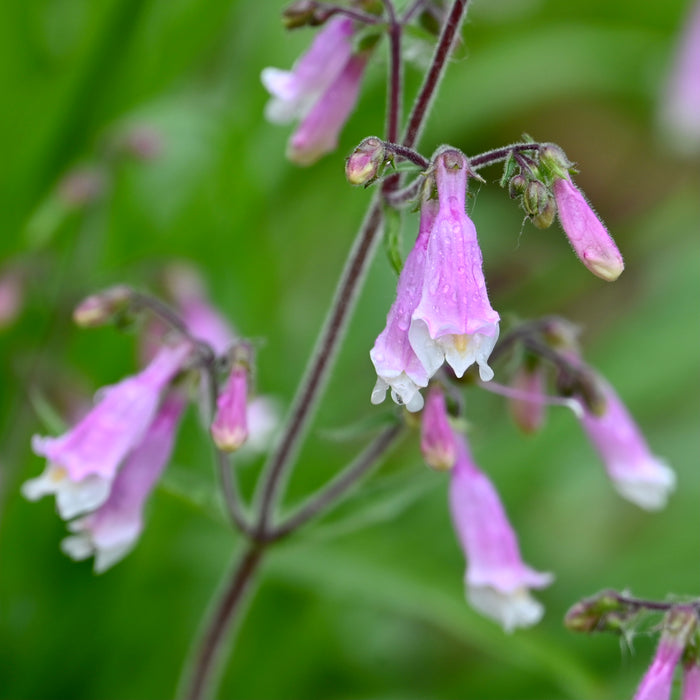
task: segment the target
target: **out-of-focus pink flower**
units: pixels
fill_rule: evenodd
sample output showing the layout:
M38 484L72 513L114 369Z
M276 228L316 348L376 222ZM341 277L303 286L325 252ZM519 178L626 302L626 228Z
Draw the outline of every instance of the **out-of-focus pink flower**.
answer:
M634 700L666 700L670 698L675 670L687 643L697 623L695 611L690 607L678 606L667 613L664 623L664 628L654 660L644 676L634 696Z
M247 411L248 395L248 371L246 367L239 364L234 364L226 385L217 399L217 411L211 427L211 433L217 447L221 450L231 452L240 448L248 437Z
M683 679L681 700L700 700L700 667L696 660L684 665L683 672Z
M99 508L85 516L70 523L69 528L74 534L63 540L61 549L73 559L80 560L95 555L94 568L96 573L101 573L122 559L135 545L143 529L143 512L145 504L169 460L173 449L177 427L185 405L185 399L172 391L164 400L157 414L141 441L129 455L112 483L108 498Z
M488 299L482 267L482 257L474 224L465 213L465 195L469 168L465 156L456 150L442 152L436 159L435 168L439 207L428 242L424 278L419 302L413 314L409 332L410 345L431 377L445 360L459 378L475 362L479 365L480 379L487 381L493 378L493 372L488 364L488 358L498 338L500 316L492 308Z
M47 458L48 466L42 475L25 483L22 489L24 496L33 501L47 494L55 494L58 512L65 520L97 508L106 500L120 464L131 451L140 443L158 408L162 392L182 367L192 351L190 343L182 343L176 346L164 346L146 368L138 374L127 378L115 385L101 390L97 404L75 427L60 437L47 437L33 436L32 447L35 453Z
M615 281L624 269L623 259L616 245L604 225L590 206L581 192L567 177L554 180L553 187L560 223L579 259L593 274L607 281Z
M204 285L198 273L188 264L171 264L165 274L165 281L168 291L175 302L189 332L194 338L208 344L218 356L225 355L235 340L235 333L231 325L211 304L208 300Z
M656 510L664 507L670 493L674 489L676 481L675 473L660 459L652 455L642 434L620 399L610 385L602 379L600 384L606 404L605 413L601 416L597 416L585 409L581 419L582 424L590 440L598 452L615 487L622 497L647 510Z
M681 36L675 61L662 107L662 120L682 152L697 152L700 148L700 2L696 1Z
M388 314L386 327L378 337L370 353L378 378L371 397L372 404L381 403L385 397L389 387L395 403L404 404L409 411L419 411L424 404L419 389L428 385L429 374L418 358L409 341L409 329L412 315L417 305L422 290L428 240L437 212L437 202L429 200L422 205L418 237L405 262L398 281L396 299Z
M286 123L296 119L300 119L300 126L291 138L288 149L288 158L301 165L308 165L336 147L338 135L354 106L367 59L367 54L353 54L352 38L354 31L353 21L347 18L336 17L329 20L316 36L310 48L297 62L291 72L272 68L264 69L261 76L262 82L272 96L265 110L267 119L275 123Z
M69 171L60 180L57 187L59 200L67 206L73 208L79 208L93 202L103 194L107 183L105 174L101 169L91 166L83 166Z
M449 423L444 393L438 385L433 385L428 392L425 407L423 411L421 423L421 450L425 461L431 467L438 470L449 470L455 465L457 450L454 433Z
M509 404L512 417L517 426L525 433L533 433L539 430L544 423L546 406L545 391L545 376L542 367L530 368L523 366L516 372L511 383L511 388L521 395L510 399ZM532 396L532 400L528 400L527 396Z
M491 482L474 464L463 436L457 435L457 460L452 470L449 498L452 517L456 532L467 559L466 584L468 601L481 613L496 620L510 633L514 628L536 624L542 617L544 607L530 596L529 589L546 587L552 580L552 575L535 571L522 561L515 533L509 523L501 502Z

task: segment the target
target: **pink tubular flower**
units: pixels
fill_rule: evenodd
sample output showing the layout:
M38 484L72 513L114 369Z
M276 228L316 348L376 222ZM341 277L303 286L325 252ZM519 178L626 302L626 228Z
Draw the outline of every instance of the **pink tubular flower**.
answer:
M607 281L615 281L624 269L623 258L604 225L590 206L583 195L568 177L554 180L553 187L560 223L579 259L593 274Z
M695 628L697 622L695 612L692 608L680 606L667 612L664 624L664 628L654 660L644 676L634 696L634 700L669 700L671 693L675 668L680 660L690 636Z
M387 389L391 388L392 397L397 404L405 404L407 409L412 412L420 410L424 404L419 389L428 385L429 375L411 346L409 339L409 329L412 315L417 305L422 288L428 242L429 237L437 212L437 203L433 200L427 200L422 206L418 237L413 248L407 257L398 282L396 299L388 314L386 327L378 337L370 353L378 378L370 399L373 404L381 403L385 398Z
M444 392L439 386L433 385L428 392L421 423L421 449L424 459L429 466L438 470L450 470L455 464L457 450L454 433L450 425L446 407Z
M468 563L465 579L468 601L483 614L499 622L508 633L516 627L535 625L542 617L544 607L530 596L529 588L541 588L549 585L553 578L551 574L537 572L523 563L515 534L508 520L496 491L486 476L474 466L465 439L457 435L457 459L451 473L449 500L454 526Z
M298 118L301 122L300 127L290 140L287 155L292 161L301 165L308 165L336 147L339 132L354 106L367 59L365 54L353 55L352 38L354 31L353 22L347 18L336 17L328 21L326 25L316 36L310 48L297 62L291 72L270 68L264 69L261 76L263 84L272 95L265 112L267 119L275 123L286 123Z
M247 409L248 391L248 373L246 367L235 363L226 385L217 400L217 411L211 427L211 433L215 443L219 449L228 452L234 451L240 448L248 437Z
M55 494L58 512L65 520L94 509L106 500L120 464L131 450L140 443L158 408L161 393L181 368L191 352L190 343L182 343L176 346L164 346L143 371L101 391L97 405L72 429L59 438L34 436L31 446L35 453L48 459L48 466L42 475L25 483L22 489L24 495L31 501L51 493Z
M439 210L428 241L424 278L419 302L413 314L409 334L411 346L431 377L446 360L459 378L475 361L479 366L481 379L487 381L493 378L493 372L488 364L488 359L498 337L500 316L492 308L488 299L482 267L482 257L474 225L465 212L465 194L469 168L465 156L457 151L446 151L438 156L435 163Z
M681 700L700 700L700 667L696 660L683 666L683 679Z
M522 396L511 398L509 404L512 417L517 426L525 433L533 433L539 430L544 423L546 402L545 397L545 376L542 367L529 368L523 366L516 373L511 383L511 387ZM529 395L533 396L532 401L524 397Z
M680 41L673 70L663 105L662 116L666 126L677 139L679 148L685 151L698 151L700 147L700 2L696 1Z
M674 472L661 460L651 454L647 444L634 421L613 389L606 381L599 382L606 402L605 414L598 417L585 408L581 421L587 435L598 452L615 487L622 497L647 510L657 510L664 507L670 492L674 489L676 480Z
M166 272L166 285L181 314L189 333L198 340L208 344L217 355L222 356L229 350L235 339L235 333L231 326L212 306L208 300L204 285L197 272L187 264L172 264Z
M62 550L76 561L95 555L94 569L96 573L101 573L122 559L134 546L143 529L143 511L145 503L162 473L172 453L177 426L185 406L184 398L172 392L164 400L157 414L139 445L132 451L114 480L107 500L98 508L84 517L70 523L69 528L74 534L63 540Z

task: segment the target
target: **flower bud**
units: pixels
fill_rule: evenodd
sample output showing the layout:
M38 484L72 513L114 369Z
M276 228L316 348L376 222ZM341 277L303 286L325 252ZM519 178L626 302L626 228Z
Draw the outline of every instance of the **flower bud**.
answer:
M531 217L532 224L541 229L545 229L550 227L554 220L557 212L556 202L551 194L549 194L540 213Z
M538 366L532 368L524 366L517 371L510 385L524 396L531 395L532 401L525 398L514 398L510 400L510 411L514 421L521 430L528 434L534 433L542 427L545 417L545 403L543 402L545 378L542 368Z
M546 187L543 183L537 180L533 180L528 183L523 196L523 206L525 210L529 215L534 216L541 214L545 207L548 200L551 196Z
M456 460L456 445L454 433L449 423L444 394L441 388L435 385L429 390L422 416L421 429L421 449L425 462L434 469L442 471L452 469Z
M619 630L619 623L626 611L626 606L620 602L614 591L607 590L599 593L592 597L584 599L573 605L565 615L564 624L569 630L577 632L610 631L614 628Z
M509 191L509 195L511 199L515 199L524 193L527 187L528 182L526 178L521 174L517 174L512 177L509 182L508 187Z
M312 0L299 0L283 10L282 18L285 28L292 29L314 24L315 12L317 8L317 3Z
M79 327L97 327L113 321L127 310L132 300L132 292L130 288L124 285L118 285L86 298L76 307L73 313L73 320Z
M567 178L569 171L573 164L568 159L562 149L558 146L554 144L543 144L539 150L539 158L542 169L556 179Z
M211 427L211 434L216 445L221 451L232 452L240 448L248 438L247 412L248 390L248 370L242 363L235 363L226 385L217 400L217 411Z
M377 178L380 169L386 160L386 152L383 141L376 137L368 137L362 141L347 159L345 167L347 181L354 185L363 185L367 186Z

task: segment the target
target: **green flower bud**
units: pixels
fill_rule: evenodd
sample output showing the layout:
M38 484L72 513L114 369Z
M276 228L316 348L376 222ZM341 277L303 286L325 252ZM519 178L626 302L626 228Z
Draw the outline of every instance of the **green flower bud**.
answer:
M132 293L129 287L122 285L118 285L86 298L76 307L73 313L73 320L79 327L97 327L116 320L128 310L132 300Z
M350 156L346 159L345 171L348 182L354 185L369 185L378 177L380 169L386 161L386 151L383 141L376 137L368 137L361 142Z

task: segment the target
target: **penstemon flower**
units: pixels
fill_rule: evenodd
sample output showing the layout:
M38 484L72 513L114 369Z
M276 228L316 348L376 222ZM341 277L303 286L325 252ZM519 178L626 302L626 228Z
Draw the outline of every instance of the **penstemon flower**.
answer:
M645 674L634 696L634 700L666 700L670 699L675 669L680 660L690 636L697 624L695 612L691 607L680 606L668 612L664 622L664 629L653 662Z
M446 360L459 378L475 361L479 366L480 378L486 382L494 377L487 361L499 335L499 314L493 310L488 299L482 267L482 258L475 227L465 211L465 196L469 167L465 156L456 150L442 152L436 159L435 170L439 207L428 241L424 276L420 299L412 317L409 333L410 344L430 377Z
M500 623L508 633L515 628L536 624L542 617L544 607L529 594L529 588L541 588L550 584L553 578L551 574L538 572L527 566L522 560L515 534L509 522L497 493L491 482L474 464L464 436L456 435L457 447L457 460L451 472L449 499L453 523L468 563L465 579L468 600L478 611Z
M700 700L700 666L697 662L697 658L683 665L683 679L681 700Z
M623 259L617 247L606 228L586 200L584 196L567 175L554 181L553 187L560 223L579 259L593 274L607 281L615 281L624 269Z
M700 3L696 0L680 41L675 62L662 108L662 116L666 125L676 138L680 150L697 152L700 147Z
M425 462L431 467L438 470L448 470L453 467L456 459L457 448L454 433L449 422L444 393L441 387L433 385L428 392L425 407L423 411L421 423L421 449Z
M272 96L265 110L267 119L275 123L286 123L295 119L300 119L300 126L290 139L287 155L294 162L300 165L310 165L337 146L338 135L356 102L361 81L368 58L368 53L353 53L352 38L355 30L351 19L337 17L329 20L326 25L316 36L310 48L297 62L291 71L285 71L274 68L265 68L261 76L262 82Z
M657 510L664 507L670 493L674 489L676 481L675 473L660 459L652 455L642 434L622 402L610 385L602 379L600 384L605 402L605 412L600 417L585 408L581 420L586 433L603 460L605 467L617 490L622 497L647 510Z
M129 455L113 482L107 500L94 511L69 524L69 530L74 534L64 539L61 545L63 551L73 559L80 560L95 555L94 569L96 573L101 573L115 564L131 551L143 530L143 510L146 502L169 460L173 448L177 427L185 406L185 398L172 391L164 400L156 416L141 441Z
M409 411L419 411L423 406L423 398L420 393L419 388L427 386L430 376L414 351L409 340L409 329L412 315L420 298L425 268L428 239L437 214L437 203L433 200L427 200L422 206L418 237L413 248L407 257L398 282L396 299L388 314L386 327L378 337L370 353L378 378L370 399L374 405L380 403L385 399L387 389L391 388L392 397L396 403L405 404Z
M164 346L143 371L101 391L97 405L72 429L60 437L47 437L33 436L32 447L35 453L48 459L48 466L42 475L25 483L22 488L23 495L32 501L48 494L55 494L59 514L65 519L95 509L107 499L112 483L123 460L141 441L158 408L162 392L180 370L192 351L191 343L181 343L175 346Z

